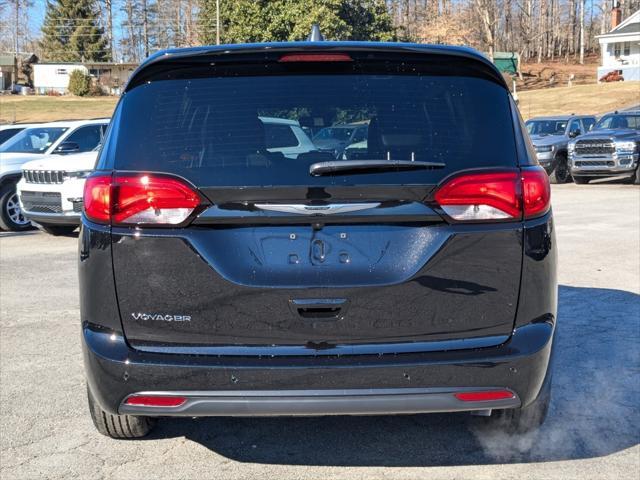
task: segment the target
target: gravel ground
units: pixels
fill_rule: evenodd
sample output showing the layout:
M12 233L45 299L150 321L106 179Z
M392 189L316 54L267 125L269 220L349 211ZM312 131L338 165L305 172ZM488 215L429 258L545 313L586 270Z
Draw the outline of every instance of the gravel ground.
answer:
M632 185L554 186L553 199L560 252L560 304L557 358L554 377L554 396L549 418L539 431L523 436L510 436L487 429L479 419L460 414L393 417L346 417L282 419L180 419L164 421L149 439L138 441L113 441L94 431L86 406L78 321L79 315L76 270L76 239L51 237L37 232L0 234L0 476L3 480L33 478L258 478L280 479L385 478L474 479L519 478L639 479L640 475L640 257L640 189Z

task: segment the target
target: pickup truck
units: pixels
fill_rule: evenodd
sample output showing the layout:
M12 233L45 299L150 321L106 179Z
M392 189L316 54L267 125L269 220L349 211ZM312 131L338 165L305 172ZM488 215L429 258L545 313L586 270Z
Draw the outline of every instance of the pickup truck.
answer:
M596 118L592 116L565 115L561 116L537 117L526 121L526 127L536 151L538 162L548 173L551 183L566 183L571 181L571 173L568 163L567 146L572 139L584 134L596 123Z
M628 183L640 184L639 160L640 148L640 111L625 111L623 112L614 112L603 116L589 133L569 143L568 148L571 171L575 183L584 184L596 178L619 176L625 176Z

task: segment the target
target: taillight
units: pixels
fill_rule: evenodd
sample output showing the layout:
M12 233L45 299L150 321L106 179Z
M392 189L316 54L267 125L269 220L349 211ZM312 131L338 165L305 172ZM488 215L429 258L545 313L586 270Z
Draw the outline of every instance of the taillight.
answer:
M299 54L285 54L279 58L278 62L283 63L308 62L352 62L353 60L350 55L342 53L303 53Z
M84 185L83 200L83 206L86 217L92 221L99 223L110 223L111 211L111 175L102 175L98 176L92 176L88 177Z
M514 393L508 390L491 390L487 391L463 392L453 394L458 400L466 402L491 401L501 400L514 398Z
M540 167L530 167L520 171L476 172L455 176L439 187L434 196L434 200L451 219L458 221L489 221L500 220L504 221L517 220L532 218L546 213L550 206L550 189L547 173Z
M113 175L102 175L89 177L85 183L84 196L84 204L85 214L89 220L99 223L110 223L114 225L177 225L183 223L201 204L201 198L193 188L181 179L151 174L123 175L117 173Z
M123 402L127 405L155 407L177 407L183 405L188 398L180 396L171 396L149 395L131 395Z
M551 193L548 175L542 167L530 167L522 170L521 176L522 182L523 203L524 215L525 218L533 218L544 214L550 209L550 199Z

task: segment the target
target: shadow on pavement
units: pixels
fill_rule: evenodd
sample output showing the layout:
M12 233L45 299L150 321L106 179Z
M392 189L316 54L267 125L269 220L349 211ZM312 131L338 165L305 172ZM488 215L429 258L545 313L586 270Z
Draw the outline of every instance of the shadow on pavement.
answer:
M23 231L19 231L15 232L11 231L0 231L0 238L7 238L12 237L27 236L36 234L40 233L40 231L34 228L29 230Z
M618 290L561 286L559 320L554 370L552 407L546 422L538 431L518 436L508 435L492 428L480 418L462 414L397 416L300 418L254 418L164 419L150 439L183 436L235 461L275 464L329 466L443 466L555 461L603 456L635 446L639 442L640 422L640 382L638 374L640 351L640 295Z

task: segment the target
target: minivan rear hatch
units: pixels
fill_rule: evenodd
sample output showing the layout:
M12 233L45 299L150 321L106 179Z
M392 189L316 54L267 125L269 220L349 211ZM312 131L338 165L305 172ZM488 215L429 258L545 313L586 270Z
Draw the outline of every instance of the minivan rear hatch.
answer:
M452 223L433 201L433 190L446 179L464 170L514 170L518 167L509 94L498 74L479 57L439 51L407 49L323 44L328 52L284 49L214 50L153 63L135 75L117 110L104 166L123 172L168 174L197 190L204 203L185 224L173 228L112 227L112 248L118 299L125 336L135 348L158 351L245 355L302 355L375 353L476 348L503 343L512 331L519 289L522 254L522 222ZM311 140L324 128L322 144ZM336 130L336 142L325 141Z

